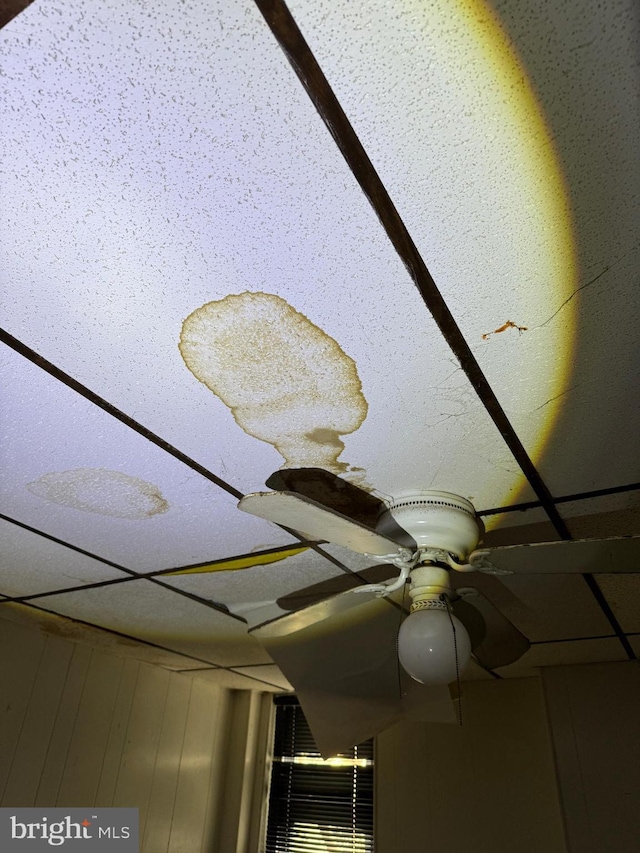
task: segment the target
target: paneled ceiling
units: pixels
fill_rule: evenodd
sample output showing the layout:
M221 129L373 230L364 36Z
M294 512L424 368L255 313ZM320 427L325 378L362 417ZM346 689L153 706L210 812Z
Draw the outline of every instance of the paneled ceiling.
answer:
M438 488L470 498L484 519L487 543L501 544L640 533L637 268L640 185L638 81L639 6L629 0L601 4L523 0L291 0L288 7L278 0L157 0L39 0L16 4L0 36L2 72L2 434L0 618L34 622L46 631L112 646L172 669L192 670L223 685L279 690L287 683L246 627L283 611L276 601L304 588L368 568L371 562L336 546L318 544L237 510L237 500L281 467L325 467L386 498L411 489ZM534 645L521 661L494 673L472 670L469 677L527 675L544 665L626 659L640 650L640 574L504 579L498 598L523 602L508 614ZM277 552L280 561L230 572L227 560Z

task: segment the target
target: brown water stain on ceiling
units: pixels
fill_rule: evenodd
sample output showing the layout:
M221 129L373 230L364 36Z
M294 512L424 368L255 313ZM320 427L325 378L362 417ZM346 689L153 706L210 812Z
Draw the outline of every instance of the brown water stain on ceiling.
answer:
M353 469L339 458L345 447L341 437L357 430L366 418L368 408L355 363L330 336L279 296L260 292L245 292L205 304L187 317L183 324L179 348L187 368L228 407L239 426L248 434L274 446L283 457L287 467L318 467L339 474Z
M157 486L141 479L121 472L100 468L81 468L59 472L46 473L37 480L27 484L27 489L37 496L52 502L80 510L123 519L144 519L167 511L170 507Z

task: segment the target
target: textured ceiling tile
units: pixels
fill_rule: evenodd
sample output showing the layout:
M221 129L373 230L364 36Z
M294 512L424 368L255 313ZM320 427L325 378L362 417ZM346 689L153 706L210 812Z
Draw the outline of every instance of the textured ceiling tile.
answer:
M292 538L278 527L238 511L231 495L172 457L6 347L0 353L3 368L2 451L4 474L0 483L0 500L5 514L127 568L144 571L194 563L260 547L266 548L293 542Z
M488 547L494 547L510 545L557 541L560 537L552 523L547 520L528 524L503 526L488 530L483 536L482 544ZM520 515L518 512L511 515Z
M76 552L6 521L0 519L0 589L8 596L21 596L114 579L126 579L128 575L103 563Z
M7 154L1 193L11 200L0 240L3 273L10 286L3 308L7 329L89 387L243 491L257 489L283 461L327 460L388 495L429 486L461 493L480 507L495 507L533 498L509 452L462 373L322 123L253 4L159 1L152 12L122 0L69 0L54 12L37 3L3 30L2 112ZM556 496L636 480L639 397L627 387L635 374L636 315L628 284L635 282L638 186L635 25L630 0L616 5L501 0L499 11L526 69L515 64L486 8L475 3L400 3L290 0L299 21L507 414ZM61 387L24 362L17 372L3 449L5 511L115 561L150 572L292 541L282 531L236 511L230 497ZM215 662L239 664L267 660L240 624L164 589L136 583L55 597L55 603L130 634L139 631ZM598 620L574 580L543 593L520 586L549 628L584 631ZM595 515L564 505L571 531L627 532L637 521L636 504L604 502ZM551 540L549 525L511 514L487 519L486 543ZM288 579L279 569L258 575L250 599L272 600ZM245 589L242 571L229 580L228 597ZM573 224L566 219L563 177L569 189ZM541 102L549 127L540 124L533 89ZM365 561L341 555L352 570ZM576 279L570 229L580 268Z
M617 638L610 638L548 643L532 646L519 661L506 667L501 667L497 672L504 677L517 677L530 675L535 673L537 667L565 665L623 660L628 660L624 650Z
M403 2L390 9L386 0L292 0L289 7L367 151L506 412L553 492L566 494L625 482L640 473L634 443L640 429L640 397L627 394L628 377L636 372L637 301L633 297L639 253L637 238L640 191L640 162L635 154L640 130L637 77L637 45L640 34L640 15L635 0L604 4L538 2L534 0ZM601 452L615 435L616 454Z
M525 606L521 611L506 614L530 641L546 641L607 635L612 632L611 627L581 575L561 574L537 576L517 575L500 578L500 582L516 596Z
M557 504L557 509L564 520L572 537L576 539L603 538L636 534L640 534L640 510L638 492ZM483 543L489 546L555 541L560 538L550 521L537 521L537 523L502 526L499 521L496 526L488 531L483 538ZM542 518L537 509L523 514L517 512L506 514L512 516L514 521L529 517L529 512L536 513L536 518Z
M522 528L537 524L548 522L548 517L544 509L540 507L536 507L528 510L521 510L502 513L491 513L493 514L480 517L487 531L491 533L513 527Z
M640 572L636 574L597 574L597 581L623 630L627 632L640 632Z
M560 504L558 508L574 538L597 538L611 536L621 536L640 532L640 489L627 492Z
M249 635L244 624L233 618L178 594L162 588L146 579L121 585L44 597L38 600L39 607L162 645L170 650L191 655L214 665L237 665L270 662L270 658L254 638Z
M45 20L37 5L8 28L6 135L13 153L5 181L7 195L17 199L2 242L13 295L7 306L8 329L82 382L245 492L255 490L302 443L294 464L311 464L336 446L336 431L346 445L339 464L386 492L433 486L475 498L480 505L496 506L531 494L514 460L444 342L407 273L313 107L254 5L190 3L156 3L153 16L127 3L98 4L76 0ZM222 309L236 330L238 306L253 299L267 312L221 344L208 320ZM201 352L194 361L194 322L208 358L225 360L224 388L203 369ZM242 394L248 376L263 396L245 409ZM294 328L283 343L277 335L283 310ZM358 381L335 388L336 371L354 372Z

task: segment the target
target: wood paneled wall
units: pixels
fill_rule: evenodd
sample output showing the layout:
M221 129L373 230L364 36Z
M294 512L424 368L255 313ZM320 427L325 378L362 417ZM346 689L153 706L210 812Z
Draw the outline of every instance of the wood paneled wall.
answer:
M378 736L376 745L376 853L515 853L566 853L553 758L540 681L536 677L495 682L470 682L463 684L463 726L406 722L395 726Z
M637 660L599 664L545 668L542 676L555 752L568 845L570 853L636 853L640 848L640 667Z
M142 853L196 853L247 853L256 848L263 795L264 766L272 706L271 695L227 690L184 673L174 673L128 658L123 658L0 619L0 806L132 806L140 809L140 836Z

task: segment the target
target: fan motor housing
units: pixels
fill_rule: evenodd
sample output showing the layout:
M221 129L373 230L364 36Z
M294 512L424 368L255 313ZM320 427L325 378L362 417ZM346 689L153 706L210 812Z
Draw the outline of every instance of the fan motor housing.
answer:
M424 490L404 494L395 499L387 505L387 509L380 514L376 528L381 534L391 534L398 524L413 537L419 548L435 548L451 553L463 560L475 549L484 529L482 523L477 517L473 505L464 498L444 491Z

